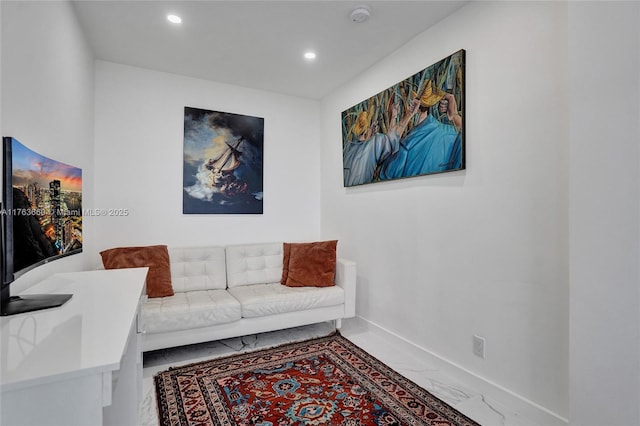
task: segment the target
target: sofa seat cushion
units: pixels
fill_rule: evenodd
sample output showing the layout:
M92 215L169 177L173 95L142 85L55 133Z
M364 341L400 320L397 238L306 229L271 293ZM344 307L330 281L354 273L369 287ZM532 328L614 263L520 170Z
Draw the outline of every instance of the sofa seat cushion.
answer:
M247 318L278 314L337 305L344 303L344 292L342 288L337 286L331 287L288 287L277 283L246 285L227 289L240 303L242 307L242 317Z
M160 298L149 299L145 302L143 310L143 321L147 332L152 333L190 329L232 322L241 319L241 304L225 290L199 290L201 291L177 292L172 296Z

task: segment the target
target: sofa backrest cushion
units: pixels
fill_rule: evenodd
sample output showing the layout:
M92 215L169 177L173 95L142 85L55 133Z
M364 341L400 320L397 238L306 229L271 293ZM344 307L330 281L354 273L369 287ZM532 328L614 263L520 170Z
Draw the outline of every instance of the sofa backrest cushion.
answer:
M171 271L171 278L174 292L180 292L204 290L226 289L225 250L223 247L214 247L168 248L169 252Z
M240 245L235 245L226 247L227 277L227 284L229 288L247 285L259 284L276 283L280 282L282 276L283 254L283 242L267 243Z

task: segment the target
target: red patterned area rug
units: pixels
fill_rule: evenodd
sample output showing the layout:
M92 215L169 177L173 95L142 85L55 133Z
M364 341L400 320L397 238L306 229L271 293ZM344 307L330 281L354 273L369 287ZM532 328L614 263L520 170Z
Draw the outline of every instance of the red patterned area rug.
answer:
M247 425L270 426L299 425L479 425L472 420L391 369L340 335L326 337L179 367L158 374L154 377L160 425Z

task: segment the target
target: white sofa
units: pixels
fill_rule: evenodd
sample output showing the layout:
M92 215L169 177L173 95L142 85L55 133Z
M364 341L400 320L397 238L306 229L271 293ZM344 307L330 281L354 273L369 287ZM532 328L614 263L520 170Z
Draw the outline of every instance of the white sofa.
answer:
M169 248L172 283L175 294L168 297L144 299L142 314L143 325L142 348L146 351L228 338L334 320L339 329L341 319L355 316L356 266L354 262L338 258L336 264L335 287L290 287L280 284L283 266L283 243L263 243L217 247Z

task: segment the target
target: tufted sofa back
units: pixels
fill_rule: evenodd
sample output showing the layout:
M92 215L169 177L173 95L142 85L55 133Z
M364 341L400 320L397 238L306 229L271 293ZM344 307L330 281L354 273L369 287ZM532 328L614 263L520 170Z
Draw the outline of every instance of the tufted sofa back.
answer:
M196 247L194 248L168 248L170 261L172 286L175 292L181 292L203 290L226 289L225 258L225 251L224 247Z
M215 246L201 247L175 248L168 247L170 261L171 279L174 292L186 292L190 291L223 289L247 285L275 283L281 280L283 264L283 242L266 243L235 245L224 247ZM99 257L98 268L103 269L102 261Z
M227 282L229 288L247 285L273 283L280 282L282 274L283 260L283 243L280 242L276 243L262 243L258 244L226 246Z

